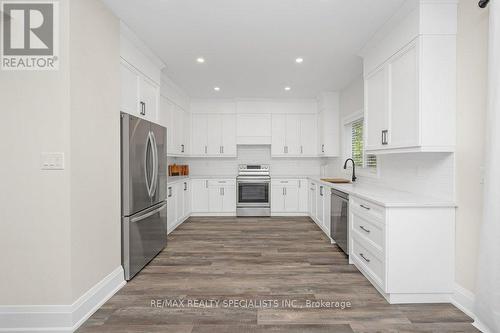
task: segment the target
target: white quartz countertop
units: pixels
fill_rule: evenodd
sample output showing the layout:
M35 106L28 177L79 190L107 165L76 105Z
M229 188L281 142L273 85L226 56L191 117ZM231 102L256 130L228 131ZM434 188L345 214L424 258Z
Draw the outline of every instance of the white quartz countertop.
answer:
M376 185L358 183L334 184L322 181L321 178L327 178L329 177L309 176L282 176L272 175L270 179L307 179L321 184L326 187L336 189L354 196L374 203L384 207L457 207L455 202L438 198L387 188ZM173 176L167 178L167 184L169 185L181 182L187 179L236 179L236 175L192 175L190 176Z
M237 176L235 175L198 175L196 176L190 176L191 179L231 179L235 180Z
M236 179L236 175L212 175L206 176L202 175L190 176L169 176L167 179L167 184L171 185L176 183L181 182L187 179Z
M317 182L324 186L338 190L385 207L456 207L456 205L453 201L445 200L438 198L401 191L374 185L355 183L337 184L321 181L320 177L307 177L312 181Z
M168 177L167 178L167 184L169 184L169 185L184 181L185 180L191 178L188 176L170 176Z

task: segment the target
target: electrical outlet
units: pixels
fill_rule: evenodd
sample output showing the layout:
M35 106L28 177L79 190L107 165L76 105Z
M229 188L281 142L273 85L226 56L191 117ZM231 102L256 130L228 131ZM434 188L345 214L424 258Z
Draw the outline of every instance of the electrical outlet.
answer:
M41 152L41 169L44 170L64 170L64 153L58 153L60 152L52 153L43 152L42 154Z

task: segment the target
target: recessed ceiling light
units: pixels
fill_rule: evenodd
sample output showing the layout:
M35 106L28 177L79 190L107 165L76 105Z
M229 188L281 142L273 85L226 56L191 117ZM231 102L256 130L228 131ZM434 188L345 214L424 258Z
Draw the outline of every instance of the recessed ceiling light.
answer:
M220 91L220 87L217 86L215 87L214 88L215 91Z
M201 57L200 57L195 60L199 63L204 63L205 61L205 59Z
M288 86L283 89L286 91L290 91L291 89L292 88Z
M299 57L300 58L297 58L295 59L296 63L301 63L305 60L304 59Z

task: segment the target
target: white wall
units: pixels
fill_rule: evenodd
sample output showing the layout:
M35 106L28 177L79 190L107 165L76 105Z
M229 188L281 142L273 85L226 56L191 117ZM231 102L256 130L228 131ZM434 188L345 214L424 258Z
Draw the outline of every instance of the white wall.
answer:
M119 95L119 47L118 22L99 0L73 0L60 2L61 35L60 40L60 71L0 72L0 96L2 111L0 126L0 153L2 157L0 168L2 190L0 194L0 264L2 268L0 288L0 305L68 305L120 265L120 232ZM40 169L40 152L65 152L65 171L44 171Z
M61 20L60 59L60 69L56 71L0 71L0 104L2 120L0 122L0 175L1 179L0 204L0 263L1 270L0 287L0 305L43 304L69 304L71 299L70 240L70 150L69 133L70 129L69 72L68 42L69 38L69 6L64 0L60 5ZM41 171L40 166L40 152L64 152L66 159L66 169L61 171Z
M185 91L174 82L168 76L164 71L161 76L161 85L160 89L161 91L161 95L168 99L175 104L176 104L183 108L184 110L189 111L190 107L190 101L189 97ZM160 107L159 112L166 112L166 110L162 110Z
M456 197L458 206L456 218L456 282L470 291L475 291L476 269L478 252L480 223L482 218L482 197L483 191L482 176L485 118L487 103L487 93L488 19L489 13L487 9L480 9L475 1L460 0L458 10L457 61L457 141L456 164Z
M362 111L364 107L364 82L362 76L350 83L346 88L344 88L340 93L340 102L339 100L340 108L340 117L343 118L348 115L358 111Z
M119 21L100 0L72 0L70 4L71 36L70 42L71 62L71 131L70 135L71 149L71 248L72 298L74 301L101 280L121 265L120 156L120 123L119 119L120 97L119 42L120 38Z

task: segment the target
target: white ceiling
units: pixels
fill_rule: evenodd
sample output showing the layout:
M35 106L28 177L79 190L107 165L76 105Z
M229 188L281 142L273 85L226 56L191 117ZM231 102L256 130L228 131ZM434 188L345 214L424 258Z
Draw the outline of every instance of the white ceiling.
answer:
M402 0L195 0L104 0L117 15L167 64L167 74L193 98L282 98L286 97L301 98L315 97L320 91L332 91L341 89L362 73L362 61L356 54L366 42L403 2ZM204 57L206 61L203 65L195 62L198 57ZM302 64L295 64L296 57L305 58ZM214 85L222 88L218 93L213 90ZM284 92L285 85L292 87L290 91Z

